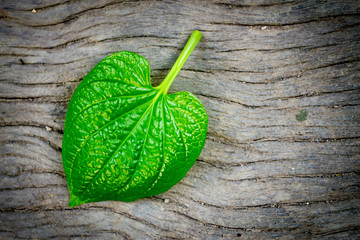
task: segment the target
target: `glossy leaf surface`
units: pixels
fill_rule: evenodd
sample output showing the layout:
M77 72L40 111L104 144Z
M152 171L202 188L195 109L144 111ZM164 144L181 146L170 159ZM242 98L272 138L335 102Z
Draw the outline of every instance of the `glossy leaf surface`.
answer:
M66 115L63 143L63 163L70 192L70 206L75 206L83 203L109 200L130 201L164 192L170 188L183 178L200 154L205 142L207 130L207 114L201 102L193 95L187 92L180 92L168 95L168 89L193 49L201 37L200 33L195 31L167 77L158 87L151 87L149 63L146 59L134 53L124 51L116 53L104 59L90 71L75 91L70 102Z

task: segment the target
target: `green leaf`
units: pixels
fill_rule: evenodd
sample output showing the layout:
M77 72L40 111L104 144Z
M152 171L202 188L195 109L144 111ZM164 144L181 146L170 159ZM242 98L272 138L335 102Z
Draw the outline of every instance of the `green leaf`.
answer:
M201 32L194 31L184 49L167 76L159 86L151 87L149 62L141 56L131 52L124 51L113 54L105 58L89 72L75 91L70 102L66 115L65 127L62 148L63 163L70 192L70 199L69 206L75 206L85 203L109 200L132 201L141 198L155 195L166 191L182 179L194 163L200 154L205 142L208 121L206 112L200 101L193 95L185 91L167 95L167 91L192 51L201 38Z
M297 113L296 118L298 122L302 122L306 120L307 120L308 112L305 108L304 110L302 110L298 115Z

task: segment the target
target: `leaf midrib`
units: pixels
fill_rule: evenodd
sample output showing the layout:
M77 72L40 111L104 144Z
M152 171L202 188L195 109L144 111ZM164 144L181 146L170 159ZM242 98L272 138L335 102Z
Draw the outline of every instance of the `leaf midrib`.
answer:
M147 131L145 137L144 142L142 146L139 158L137 160L133 174L131 176L128 181L125 182L120 189L120 190L126 188L129 184L133 178L138 166L138 164L143 154L142 154L147 141L149 132L152 119L153 112L154 106L153 104L150 115L149 123L147 127Z

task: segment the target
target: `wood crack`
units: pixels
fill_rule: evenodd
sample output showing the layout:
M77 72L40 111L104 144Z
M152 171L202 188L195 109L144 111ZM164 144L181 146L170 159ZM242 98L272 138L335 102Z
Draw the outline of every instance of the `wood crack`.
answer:
M294 50L312 50L320 48L333 47L338 46L342 44L344 44L344 42L339 42L332 44L328 44L316 46L304 45L295 46L282 48L272 49L263 49L257 48L259 49L251 48L246 48L234 49L222 50L218 50L215 52L222 53L228 53L246 51L250 51L267 52L272 53L285 51Z
M209 24L218 25L236 26L247 27L261 27L265 26L280 27L285 27L299 25L314 23L316 23L322 21L332 21L337 18L344 17L356 17L360 16L360 13L345 13L341 14L337 14L324 17L320 17L315 19L311 19L286 23L265 22L263 23L249 23L229 22L209 22Z
M66 1L53 4L51 4L43 6L38 6L38 5L35 7L31 9L19 9L18 11L28 12L32 11L32 9L43 10L41 11L48 10L51 8L52 8L63 5L68 4L72 3L71 2L70 0L66 0Z
M23 187L19 187L5 188L0 188L0 192L11 191L16 191L28 189L42 189L56 187L67 187L67 184L49 184L47 185L41 185L39 186L35 185L31 185Z
M221 98L216 96L212 96L202 93L193 93L196 95L201 96L217 101L229 103L234 104L247 108L253 109L260 108L262 109L268 107L272 107L269 105L250 105L242 103L237 101Z
M358 87L357 87L349 89L343 89L331 91L327 91L315 92L313 91L308 93L291 96L285 97L281 97L269 98L265 100L270 101L268 100L272 101L283 100L296 99L308 97L321 96L329 94L347 93L352 92L357 92L360 90L360 86Z
M53 132L54 131L55 131L60 134L63 134L63 129L60 129L53 126L40 124L35 122L22 122L18 121L20 122L0 122L0 127L21 127L19 126L30 127L46 129L46 127L51 127Z
M275 202L268 204L249 205L243 206L221 206L203 202L204 201L197 200L191 197L190 198L192 201L203 206L205 206L222 209L232 210L239 211L251 209L274 208L293 207L306 206L322 204L333 204L347 201L356 200L358 199L359 195L360 194L350 194L346 196L339 195L334 198L314 200L305 201L283 202ZM360 207L351 207L351 209L360 209ZM350 209L345 209L346 212Z
M13 45L9 46L9 48L13 48L28 49L32 49L43 50L48 49L52 50L64 48L71 44L73 44L81 42L90 38L91 37L81 37L79 38L78 38L71 40L65 42L57 45L45 47L33 46L22 46L16 45L18 46ZM31 64L29 63L28 63L26 64ZM86 43L85 41L84 43ZM88 56L87 58L89 58Z
M307 178L334 178L350 176L356 175L360 175L360 169L359 171L339 172L330 173L300 174L281 175L277 175L265 177L257 177L238 179L228 179L219 177L219 179L229 182L233 182L254 181L258 181L271 180L286 179Z
M98 7L89 8L73 14L71 14L66 17L61 21L47 24L34 24L24 23L19 21L20 19L12 17L11 18L12 19L17 20L16 23L24 26L36 28L53 27L57 25L64 24L68 23L77 19L88 12L105 8L111 6L120 4L122 3L117 1L113 1L111 2L106 4L106 5ZM7 16L6 17L6 18L10 18L11 17Z
M322 237L334 235L340 233L342 233L352 231L359 231L360 229L360 227L358 226L351 226L349 227L341 228L336 230L332 230L324 232L317 233L313 233L312 237ZM359 209L355 209L353 210L357 210Z
M205 226L210 226L216 229L223 229L232 230L251 231L258 230L270 232L274 232L283 231L287 232L296 230L297 228L254 228L236 227L226 226L221 224L217 224L208 222L205 222L189 215L185 213L175 210L170 210L168 211L173 212L176 214L184 217Z
M256 3L252 5L253 4L245 4L233 2L234 3L225 3L219 2L221 3L215 3L216 5L225 7L230 8L236 7L237 8L249 8L266 7L281 6L288 5L294 3L298 3L303 2L305 1L283 1L279 2L273 2L256 4Z

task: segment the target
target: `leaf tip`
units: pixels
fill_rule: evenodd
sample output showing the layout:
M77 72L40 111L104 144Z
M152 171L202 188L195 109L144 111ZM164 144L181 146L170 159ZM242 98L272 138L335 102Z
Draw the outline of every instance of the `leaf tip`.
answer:
M74 207L80 205L84 203L84 201L83 201L77 196L73 194L70 195L69 203L69 207Z

